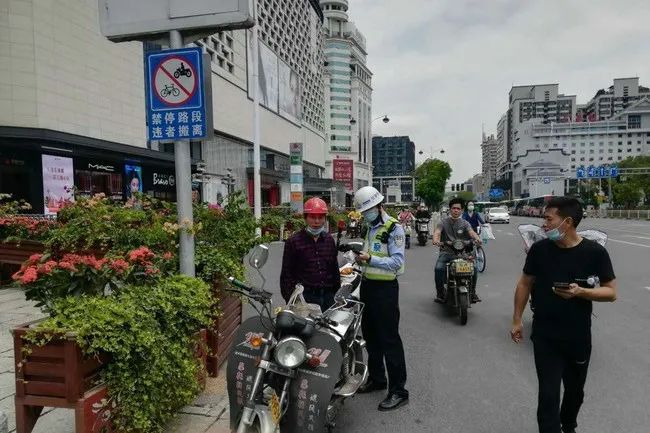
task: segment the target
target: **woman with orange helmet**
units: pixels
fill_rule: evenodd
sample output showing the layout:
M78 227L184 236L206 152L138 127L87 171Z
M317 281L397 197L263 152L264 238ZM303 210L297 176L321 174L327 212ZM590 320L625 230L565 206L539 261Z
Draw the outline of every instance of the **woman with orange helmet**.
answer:
M336 244L333 237L326 231L326 220L328 212L327 204L322 199L315 197L305 201L304 208L305 228L296 233L285 242L280 283L282 295L287 302L295 288L296 284L302 284L305 289L303 294L307 302L320 305L323 312L334 304L334 295L340 286L340 277L338 265Z

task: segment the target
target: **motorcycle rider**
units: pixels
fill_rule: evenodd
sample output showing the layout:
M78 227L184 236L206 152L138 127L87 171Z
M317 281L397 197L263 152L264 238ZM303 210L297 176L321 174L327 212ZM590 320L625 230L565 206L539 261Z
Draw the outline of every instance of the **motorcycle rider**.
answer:
M334 304L334 295L340 286L340 276L337 257L338 255L334 238L325 229L326 218L328 211L327 205L322 199L314 197L306 201L304 205L304 216L307 226L293 235L285 242L280 280L281 292L284 299L288 301L298 282L304 286L304 295L306 302L320 305L322 312Z
M420 204L416 212L415 217L417 219L421 219L419 218L426 219L431 219L431 214L427 208L424 204Z
M401 210L398 216L399 221L402 226L410 225L414 218L414 216L410 209L411 208L406 207L405 208Z
M480 225L485 224L485 222L479 213L474 211L475 207L474 202L470 201L467 204L466 210L463 214L463 219L469 222L473 230L477 233L480 231L478 229Z
M437 295L435 299L437 303L446 303L444 286L446 275L446 265L455 258L455 253L450 246L442 242L441 238L444 234L444 240L452 242L457 239L466 240L473 240L480 245L482 242L480 238L472 228L469 222L462 218L463 206L463 200L457 197L450 200L449 204L450 212L450 216L443 218L436 228L433 240L433 245L441 247L435 267L435 282ZM474 283L471 292L470 300L472 303L481 302L476 292L476 286L477 270L475 266L474 273Z
M398 221L388 215L382 208L384 197L378 190L370 186L364 186L356 192L354 199L356 209L362 213L369 226L363 252L357 257L357 261L364 265L363 282L361 288L361 301L366 304L362 321L363 335L367 343L369 376L368 381L360 388L359 393L388 389L388 394L378 407L381 412L396 409L408 403L409 394L405 387L407 376L403 345L399 333L399 287L397 277L403 273L405 260L404 251L405 233ZM388 382L386 378L386 370L388 375Z

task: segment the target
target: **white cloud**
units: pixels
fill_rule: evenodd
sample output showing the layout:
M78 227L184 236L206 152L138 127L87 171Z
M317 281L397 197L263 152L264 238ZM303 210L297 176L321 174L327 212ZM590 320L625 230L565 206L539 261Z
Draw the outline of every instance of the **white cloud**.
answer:
M383 135L410 135L418 149L445 148L445 159L452 165L454 182L460 182L481 170L480 137L483 122L487 133L496 133L496 122L507 109L508 93L512 85L543 83L559 83L561 93L577 95L579 104L587 102L598 89L610 86L615 77L639 76L643 85L650 85L650 64L647 60L650 35L650 3L646 0L627 0L616 2L605 0L546 0L542 2L519 0L350 0L349 17L366 36L369 66L373 72L373 110L376 117L387 112L391 118L390 124L375 123L373 133Z

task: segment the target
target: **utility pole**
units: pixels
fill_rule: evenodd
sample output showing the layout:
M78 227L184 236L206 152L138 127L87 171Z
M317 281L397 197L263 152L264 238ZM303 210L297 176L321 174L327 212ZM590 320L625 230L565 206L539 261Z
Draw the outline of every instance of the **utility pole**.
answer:
M255 220L260 221L261 217L261 176L260 172L261 168L260 127L260 97L258 89L259 77L259 45L258 32L257 9L257 0L252 0L255 24L252 29L252 38L251 45L252 57L251 62L253 71L251 84L252 88L254 109L253 112L253 123L254 127L253 136L253 158L254 210ZM261 236L261 228L257 227L256 231L257 237Z
M183 274L194 277L195 273L194 250L194 236L191 230L193 225L191 165L190 145L188 141L180 140L175 140L174 145L175 167L177 202L177 212L179 224L181 227L179 234L180 241L179 250L180 272ZM182 35L177 29L170 31L170 48L175 49L183 47Z

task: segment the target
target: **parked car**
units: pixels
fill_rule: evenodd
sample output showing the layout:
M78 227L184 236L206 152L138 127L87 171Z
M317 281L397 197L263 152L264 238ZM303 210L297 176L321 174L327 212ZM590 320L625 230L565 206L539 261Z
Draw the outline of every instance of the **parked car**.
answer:
M486 217L486 222L491 223L495 223L500 222L509 224L510 220L510 216L507 209L504 207L495 207L487 210Z

